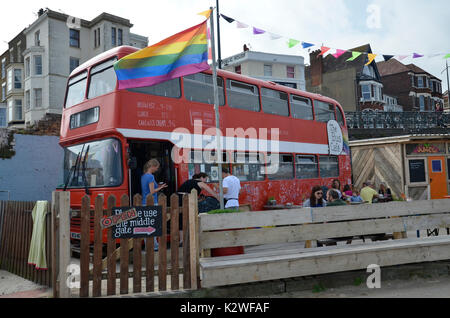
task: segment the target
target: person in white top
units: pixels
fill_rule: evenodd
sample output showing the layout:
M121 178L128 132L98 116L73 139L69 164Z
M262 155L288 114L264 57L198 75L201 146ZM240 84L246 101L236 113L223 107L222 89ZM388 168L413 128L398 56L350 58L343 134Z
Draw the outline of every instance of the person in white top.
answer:
M240 181L238 178L232 175L227 167L222 167L222 174L224 178L223 181L223 190L225 202L225 208L228 209L228 208L237 210L239 207L239 193L241 188Z

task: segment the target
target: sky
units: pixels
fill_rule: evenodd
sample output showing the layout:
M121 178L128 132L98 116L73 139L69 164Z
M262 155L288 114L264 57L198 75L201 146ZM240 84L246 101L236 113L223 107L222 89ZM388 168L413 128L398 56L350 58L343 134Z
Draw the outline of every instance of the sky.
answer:
M247 30L236 28L236 22L231 24L221 18L220 23L221 51L222 59L241 52L245 43L254 51L304 56L306 65L309 63L309 53L299 45L289 48L287 42L289 38L316 44L315 50L321 45L336 49L346 50L369 43L374 53L380 55L376 58L377 62L383 60L381 55L411 55L415 52L426 56L418 59L406 58L401 63L408 64L413 63L442 80L443 92L447 89L446 73L441 73L446 67L443 55L450 53L450 1L446 0L262 0L219 0L219 12L250 26ZM216 5L216 0L138 0L130 2L132 6L123 1L109 0L79 0L75 2L55 0L23 0L6 2L2 8L3 13L0 22L0 52L4 52L8 47L7 43L36 19L38 10L45 7L82 19L91 20L103 12L129 19L133 25L131 32L149 37L149 45L201 22L204 18L196 14ZM261 35L253 35L251 27L256 27L268 31ZM271 39L268 32L281 36L278 40ZM441 56L431 57L427 55L442 53ZM11 13L5 15L5 10Z

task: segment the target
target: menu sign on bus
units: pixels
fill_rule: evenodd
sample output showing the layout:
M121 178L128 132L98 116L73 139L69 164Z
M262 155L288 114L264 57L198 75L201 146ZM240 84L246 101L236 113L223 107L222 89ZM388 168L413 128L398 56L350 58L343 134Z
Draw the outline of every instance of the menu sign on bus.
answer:
M343 147L343 135L340 127L338 122L334 120L331 120L327 122L327 132L328 136L329 154L332 155L339 155L342 153Z
M144 238L162 235L162 206L142 206L140 207L117 207L112 209L112 216L101 219L101 224L103 228L112 227L112 239L137 238Z

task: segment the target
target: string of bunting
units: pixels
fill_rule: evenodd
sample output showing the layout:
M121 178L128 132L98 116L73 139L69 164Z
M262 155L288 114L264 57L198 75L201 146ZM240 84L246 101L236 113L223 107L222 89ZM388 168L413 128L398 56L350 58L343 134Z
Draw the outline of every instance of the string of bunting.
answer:
M325 45L317 45L313 43L302 41L292 38L286 37L258 28L254 27L230 17L220 13L221 18L230 23L236 23L236 28L252 28L253 35L260 35L265 34L269 35L271 40L276 40L284 38L287 39L287 44L288 48L292 48L300 44L303 49L309 49L312 47L319 47L321 51L318 56L324 55L328 53L335 57L336 59L345 53L348 52L352 53L352 56L345 61L352 61L356 60L359 56L363 55L367 55L368 59L367 65L373 62L377 56L381 55L385 61L387 61L395 57L396 59L401 60L411 57L414 59L425 57L425 55L417 53L396 55L380 54L339 49L323 46ZM450 53L435 53L427 55L428 58L431 58L439 56L443 56L443 59L447 59L450 58ZM335 53L331 54L334 50Z

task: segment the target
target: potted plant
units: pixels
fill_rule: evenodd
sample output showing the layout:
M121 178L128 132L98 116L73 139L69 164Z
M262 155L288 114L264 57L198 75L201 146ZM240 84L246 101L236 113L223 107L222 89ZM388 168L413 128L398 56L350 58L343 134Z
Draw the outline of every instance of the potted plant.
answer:
M277 202L274 197L275 196L270 196L268 199L268 205L276 205L277 203Z
M227 256L231 255L235 255L244 254L244 247L242 246L234 246L234 247L212 248L211 251L211 257ZM239 210L227 209L216 209L218 210L213 210L206 213L209 214L213 214L230 213L234 213L243 212ZM222 230L217 230L220 231L230 231L226 229Z

